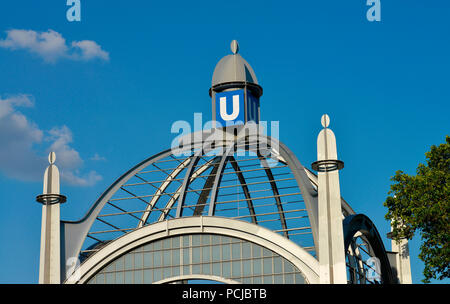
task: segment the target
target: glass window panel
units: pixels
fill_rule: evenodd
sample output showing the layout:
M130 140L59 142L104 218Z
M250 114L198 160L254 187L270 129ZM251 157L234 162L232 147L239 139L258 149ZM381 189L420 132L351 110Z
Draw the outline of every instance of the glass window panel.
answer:
M163 253L163 265L166 266L170 266L171 264L171 251L169 250L164 250Z
M145 284L149 284L153 282L153 270L151 269L148 269L144 270L144 282Z
M272 252L269 250L265 248L263 248L263 255L264 257L268 257L272 256Z
M231 251L231 249L229 244L224 244L226 245L222 245L222 259L225 260L230 260L231 256L230 257Z
M202 262L205 263L210 262L211 258L210 260L210 246L205 246L207 247L202 247Z
M132 254L128 254L124 256L125 260L125 269L127 269L128 270L133 268L133 256Z
M296 273L295 276L295 283L298 284L305 284L305 281L302 275L298 273Z
M163 245L162 243L163 249L170 249L171 247L171 239L169 238L165 238L167 239L163 239Z
M123 272L116 272L115 275L115 283L118 284L122 284L124 283L124 279Z
M115 271L115 267L116 263L114 262L110 263L105 269L105 272L113 272Z
M285 260L284 261L284 272L287 273L293 272L294 270L293 266L289 261Z
M258 275L262 274L262 270L261 261L262 263L261 259L257 259L252 261L253 265L253 273L254 275Z
M153 243L153 249L154 251L162 249L161 248L161 241L157 241Z
M180 237L173 237L172 240L172 248L179 248L180 246Z
M252 282L252 278L245 278L241 281L245 284L251 284Z
M250 276L251 274L251 261L245 261L241 262L243 263L243 276Z
M183 247L189 247L190 245L189 238L188 234L187 236L183 236Z
M241 244L239 243L236 243L232 244L232 258L235 259L240 259L241 255Z
M145 251L153 251L153 243L148 243L150 244L146 244L143 249Z
M101 274L97 274L96 279L96 283L99 284L104 284L105 282L105 278L104 274L100 273Z
M263 273L266 274L272 274L273 270L272 272L272 258L264 258L263 261Z
M106 276L106 284L114 284L115 282L115 277L114 273L107 273Z
M116 265L116 271L124 270L124 258L122 255L121 257L117 259L115 263Z
M202 244L205 245L209 245L210 243L211 235L202 235Z
M230 278L231 274L231 267L230 262L223 262L222 265L222 276L226 278Z
M283 284L283 276L281 275L275 275L274 278L274 284Z
M241 262L239 261L233 261L232 264L232 277L240 277L241 275Z
M196 247L192 248L192 262L195 263L200 263L200 247Z
M180 268L179 266L177 267L173 267L172 270L172 276L179 276L180 274Z
M220 242L221 239L219 235L212 235L211 237L211 241L213 245L217 245L221 243Z
M245 243L242 244L242 254L243 258L251 258L251 250L250 243L245 242Z
M192 265L192 274L201 274L201 272L200 265Z
M191 274L190 270L190 266L183 266L183 274L186 275Z
M134 284L142 284L143 282L143 271L141 270L137 270L135 271L134 272Z
M221 264L219 263L213 263L212 265L213 275L220 276L221 276Z
M174 266L180 265L180 250L178 249L176 249L172 251L172 265L176 265Z
M162 274L161 269L154 269L153 272L154 277L153 280L155 282L160 281L162 278Z
M199 246L201 244L200 239L201 236L198 234L194 234L196 235L192 235L192 246Z
M161 266L162 262L161 259L162 261L162 252L160 251L156 251L158 252L154 252L154 261L153 265L156 267L157 267Z
M266 284L272 284L273 282L272 276L270 275L268 276L264 276L263 279L263 283Z
M146 252L143 254L144 262L144 267L152 267L153 265L153 253L151 252Z
M227 244L231 243L231 238L226 236L221 236L221 240L222 244Z
M134 268L137 269L141 269L143 264L143 258L142 253L138 253L134 254Z
M163 278L167 278L171 277L171 267L165 267L163 270Z
M256 284L261 284L262 282L262 278L260 277L254 277L253 279L253 283Z
M133 272L131 271L127 271L123 274L125 274L125 284L132 284L133 282Z
M211 274L211 264L207 263L209 264L202 264L202 273L205 274Z
M282 258L278 256L277 256L273 258L274 272L275 273L282 273Z
M189 250L190 249L186 248L184 249L183 250L183 264L186 265L190 264Z
M220 246L213 246L212 249L212 260L215 261L220 261L221 259L220 252L220 248L221 250Z
M294 282L294 275L292 274L285 274L284 276L285 280L285 284L293 284Z
M254 258L258 258L261 257L261 247L255 244L252 244L252 253Z

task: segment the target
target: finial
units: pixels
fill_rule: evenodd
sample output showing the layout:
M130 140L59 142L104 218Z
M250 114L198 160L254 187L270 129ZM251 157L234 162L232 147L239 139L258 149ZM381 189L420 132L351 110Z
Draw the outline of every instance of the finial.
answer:
M329 126L330 120L329 116L326 114L324 114L321 118L321 123L324 128L327 128Z
M234 39L231 43L230 48L231 46L231 50L233 54L237 54L239 50L239 46L237 41L235 40Z
M56 159L56 155L55 152L50 152L48 156L48 160L50 164L54 164Z

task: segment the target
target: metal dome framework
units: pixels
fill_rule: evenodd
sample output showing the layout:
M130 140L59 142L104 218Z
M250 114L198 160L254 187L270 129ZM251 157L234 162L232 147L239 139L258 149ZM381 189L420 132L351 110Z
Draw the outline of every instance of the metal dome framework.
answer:
M78 255L83 262L82 266L110 244L137 230L175 219L198 217L226 218L263 227L294 243L312 259L317 261L317 176L302 165L291 151L282 143L271 137L260 135L249 136L242 133L232 137L216 128L212 141L207 139L212 133L205 132L185 137L178 149L166 150L147 159L132 168L113 183L100 197L82 220L75 222L63 222L66 239L66 256ZM366 280L366 275L371 266L364 263L360 253L367 252L366 256L376 256L365 235L357 234L353 231L351 236L346 235L346 241L352 244L347 246L347 263L349 283L379 283L383 282ZM342 199L342 216L348 218L355 214L349 205ZM307 281L313 282L317 279L309 277Z
M211 142L206 141L185 143L176 156L172 150L166 150L140 163L122 176L101 196L82 220L77 222L65 222L65 231L70 235L83 231L86 238L81 248L80 238L76 245L67 249L74 253L80 249L80 256L82 260L98 250L108 242L134 230L150 224L175 218L191 216L222 216L249 222L266 227L295 242L314 256L316 248L313 235L317 232L315 201L316 191L307 174L312 174L303 167L292 153L281 143L271 138L259 135L255 138L244 137ZM276 143L280 148L279 152L274 150L270 143Z

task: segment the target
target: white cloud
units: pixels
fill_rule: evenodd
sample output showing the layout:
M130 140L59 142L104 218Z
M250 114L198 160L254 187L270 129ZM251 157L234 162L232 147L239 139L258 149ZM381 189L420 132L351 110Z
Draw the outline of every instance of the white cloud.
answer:
M97 57L106 61L110 60L109 59L109 54L103 50L101 48L96 42L88 40L85 40L81 41L76 41L72 42L72 48L81 50L81 55L78 55L80 59L85 60L89 60L93 59Z
M60 59L83 60L83 61L92 60L96 58L107 61L109 60L109 54L100 47L96 42L89 40L77 41L73 41L69 47L66 43L65 38L59 33L50 29L46 32L38 32L31 30L14 29L6 31L7 35L5 39L0 40L0 47L15 50L26 50L43 58L47 62L55 62Z
M77 151L70 145L73 140L72 133L67 126L55 127L47 132L42 131L36 124L32 122L22 113L17 110L18 107L34 107L34 102L31 96L27 95L16 95L4 99L0 98L0 172L8 177L28 181L37 181L42 180L45 168L48 164L47 155L40 155L35 149L36 145L51 143L46 150L47 154L51 151L56 152L56 163L60 170L61 174L61 179L71 185L78 186L91 186L103 178L96 171L91 171L86 174L81 174L80 171L84 162Z

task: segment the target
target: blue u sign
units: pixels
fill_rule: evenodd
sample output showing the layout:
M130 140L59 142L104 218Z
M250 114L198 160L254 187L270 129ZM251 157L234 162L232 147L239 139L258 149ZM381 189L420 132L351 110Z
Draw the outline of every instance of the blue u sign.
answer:
M245 107L244 102L244 90L235 90L226 92L216 93L215 97L216 101L216 121L220 123L222 127L223 126L229 126L241 124L245 124L245 115L244 111Z

